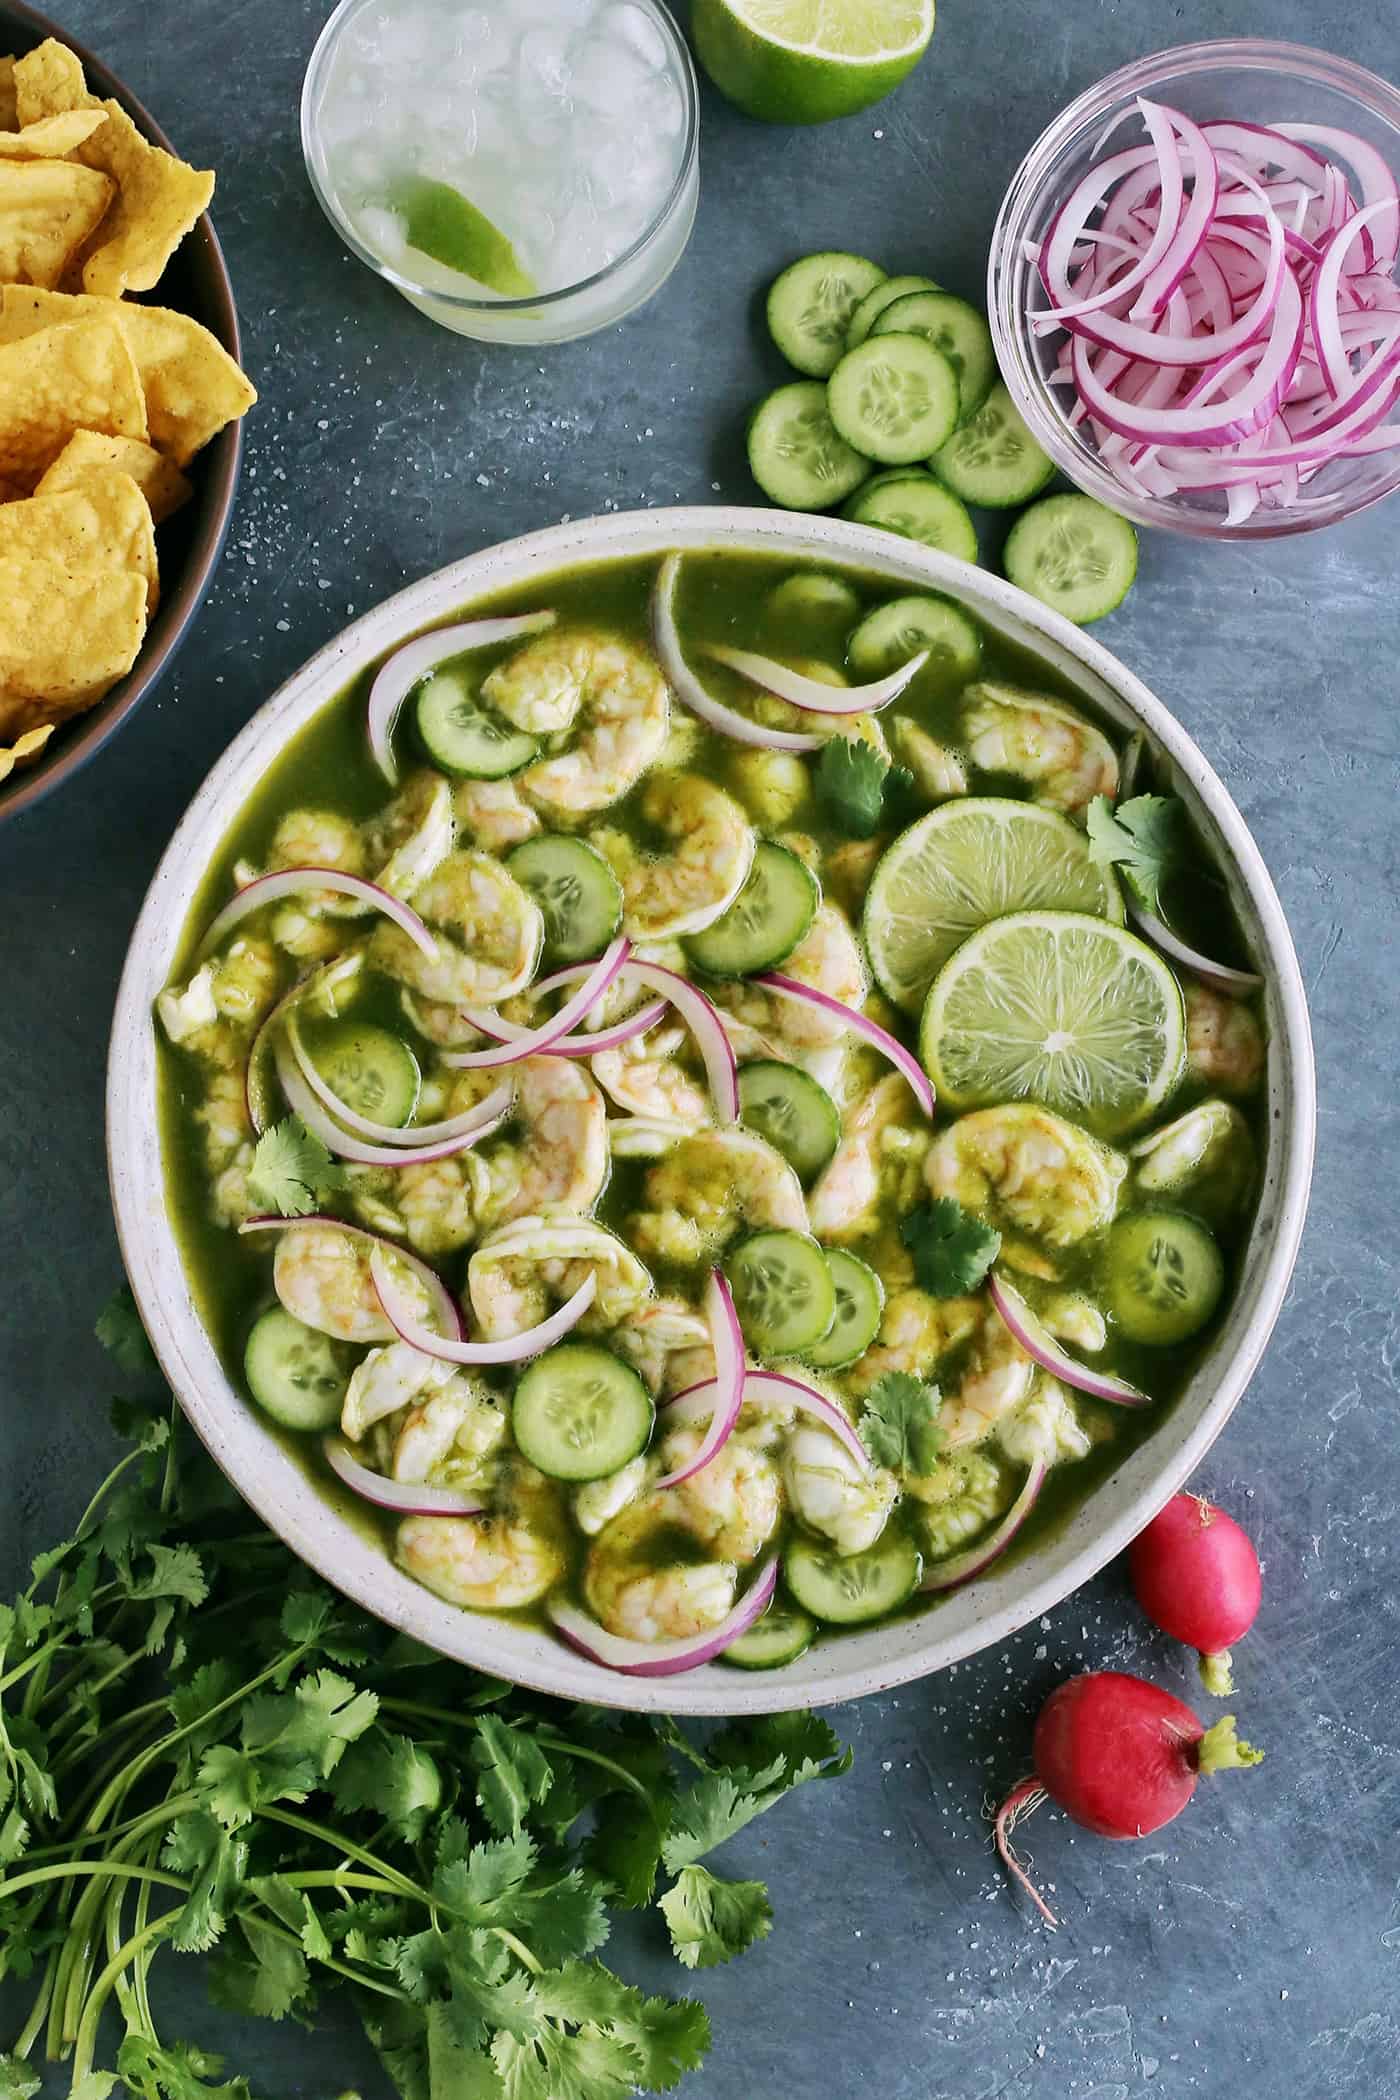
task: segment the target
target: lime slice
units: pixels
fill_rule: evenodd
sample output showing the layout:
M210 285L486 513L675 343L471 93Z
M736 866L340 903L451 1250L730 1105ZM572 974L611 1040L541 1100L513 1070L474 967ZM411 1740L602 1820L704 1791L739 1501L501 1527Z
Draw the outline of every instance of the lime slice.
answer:
M1122 1133L1149 1115L1175 1087L1182 1073L1185 1053L1184 1001L1171 969L1147 944L1122 926L1079 913L1037 910L994 920L968 939L942 968L930 991L921 1025L920 1052L944 1108L964 1110L1015 1100L1033 1100L1107 1137Z
M717 87L746 114L771 122L814 123L851 114L882 98L903 80L926 50L934 28L934 0L693 0L692 27L697 56Z
M877 866L866 900L863 931L871 967L884 994L907 1012L917 1012L937 972L961 941L992 918L1025 910L1085 911L1121 923L1125 911L1113 873L1090 860L1086 835L1058 813L1035 804L1003 798L972 798L944 803L895 840Z
M456 271L504 297L530 298L539 290L534 280L522 266L509 239L458 190L447 184L421 176L405 176L395 183L387 199L390 208L404 218L407 244L449 270Z

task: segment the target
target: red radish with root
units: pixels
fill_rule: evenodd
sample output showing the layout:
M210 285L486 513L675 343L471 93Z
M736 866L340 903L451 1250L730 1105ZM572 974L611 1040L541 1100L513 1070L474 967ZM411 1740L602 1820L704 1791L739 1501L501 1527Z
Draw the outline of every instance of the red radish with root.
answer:
M1249 1631L1257 1615L1261 1598L1261 1571L1254 1545L1234 1520L1201 1496L1176 1494L1129 1548L1129 1568L1136 1599L1147 1616L1166 1634L1200 1651L1200 1676L1207 1692L1217 1698L1234 1694L1229 1648Z
M1141 1678L1108 1670L1076 1676L1056 1688L1040 1712L1033 1738L1034 1772L1012 1790L995 1817L996 1846L1003 1863L1052 1927L1059 1923L1015 1856L1009 1839L1017 1823L1049 1797L1076 1822L1102 1836L1123 1840L1146 1836L1176 1817L1190 1800L1199 1779L1215 1772L1259 1764L1264 1754L1236 1736L1233 1716L1226 1716L1207 1731L1188 1706Z

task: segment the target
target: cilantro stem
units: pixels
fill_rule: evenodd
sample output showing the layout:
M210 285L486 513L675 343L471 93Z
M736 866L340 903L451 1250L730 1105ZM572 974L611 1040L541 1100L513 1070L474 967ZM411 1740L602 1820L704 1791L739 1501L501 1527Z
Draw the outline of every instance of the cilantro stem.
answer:
M114 1986L125 1970L145 1949L173 1931L178 1913L171 1910L136 1933L119 1948L96 1978L88 1992L76 2033L73 2063L73 2087L77 2088L91 2071L101 2014Z
M25 1889L65 1878L98 1876L125 1881L138 1881L167 1886L188 1895L190 1883L162 1869L115 1862L109 1859L75 1861L34 1869L0 1882L0 1899L16 1895Z
M565 1755L589 1762L613 1774L642 1800L653 1820L657 1820L655 1805L649 1792L640 1780L619 1763L600 1752L574 1743L544 1726L540 1726L536 1731L540 1744Z
M530 1950L507 1928L500 1926L494 1926L487 1929L513 1952L524 1967L532 1974L539 1975L543 1973L543 1966Z
M331 1955L317 1955L312 1958L321 1965L344 1977L358 1986L401 2003L411 2002L407 1993L398 1987L363 1973ZM258 1897L252 1896L261 1914L258 1919L259 1929L287 1944L302 1950L302 1942L299 1936L284 1926ZM247 1907L240 1904L238 1915ZM286 1877L295 1882L298 1877Z
M22 2060L27 2058L44 2026L53 1992L60 1952L56 1947L49 1955L40 1987L24 2026L12 2047L12 2054Z
M399 1894L407 1895L431 1909L433 1900L429 1892L366 1849L355 1844L340 1831L275 1807L265 1807L259 1811L260 1821L279 1823L304 1835L331 1846L344 1858L353 1859L385 1878Z

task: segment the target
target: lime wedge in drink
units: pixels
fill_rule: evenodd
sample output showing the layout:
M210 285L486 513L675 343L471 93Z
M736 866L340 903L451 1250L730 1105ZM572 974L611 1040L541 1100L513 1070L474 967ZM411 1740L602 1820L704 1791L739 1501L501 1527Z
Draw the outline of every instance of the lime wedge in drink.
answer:
M851 114L880 99L898 85L921 58L934 31L934 0L693 0L692 25L697 56L714 83L738 108L755 117L772 122L813 123Z
M1113 874L1090 860L1086 835L1062 815L1031 803L988 797L951 801L938 807L897 838L879 862L867 895L862 929L872 969L884 994L907 1012L917 1012L936 973L960 942L990 919L1009 913L1037 909L1085 912L1118 921L1124 917L1122 900Z
M920 1054L937 1090L941 1107L957 1111L1013 1100L1035 1101L1111 1138L1146 1118L1177 1085L1185 1061L1185 1025L1182 992L1170 968L1147 944L1122 926L1080 913L1024 912L991 921L959 947L935 979L923 1013Z
M521 264L509 239L456 188L436 180L412 174L396 180L386 200L390 209L404 218L406 243L445 268L460 273L503 297L528 298L537 294L538 286Z

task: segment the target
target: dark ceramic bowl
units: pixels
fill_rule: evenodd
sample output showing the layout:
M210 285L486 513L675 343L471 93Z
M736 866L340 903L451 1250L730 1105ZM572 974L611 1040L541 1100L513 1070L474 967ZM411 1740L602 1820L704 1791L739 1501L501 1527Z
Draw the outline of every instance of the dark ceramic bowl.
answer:
M241 460L241 426L236 421L219 434L188 468L194 498L159 528L161 601L135 666L95 707L56 730L38 762L15 770L0 786L0 822L31 805L76 773L120 728L159 679L190 628L213 575L229 523ZM205 325L236 360L240 353L239 331L230 278L209 217L204 215L178 249L151 298L188 313ZM15 0L0 0L0 51L19 56L52 35L69 46L82 62L91 92L116 99L148 139L171 152L177 150L141 104L92 54L54 23Z

